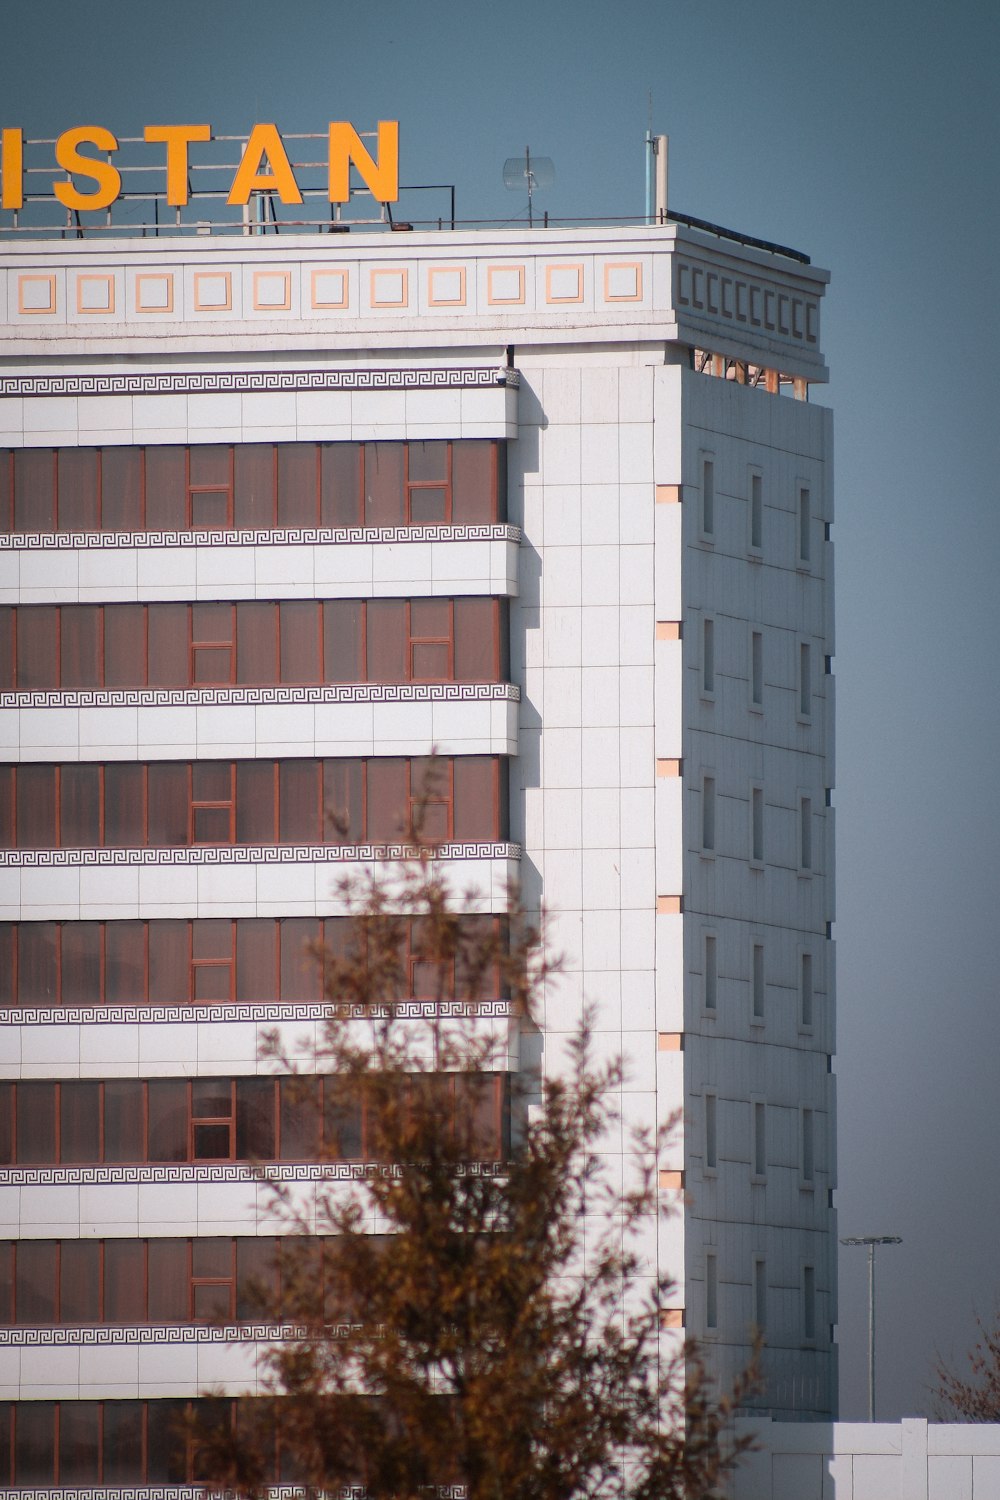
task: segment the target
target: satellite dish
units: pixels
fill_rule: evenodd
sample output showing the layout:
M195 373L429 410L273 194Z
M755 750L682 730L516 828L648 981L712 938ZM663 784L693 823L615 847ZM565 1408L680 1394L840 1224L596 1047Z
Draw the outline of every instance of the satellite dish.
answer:
M552 187L555 175L553 160L547 157L531 157L530 148L526 148L524 157L515 157L506 159L503 170L504 187L511 191L528 191L528 204L529 228L533 223L532 203L534 192Z

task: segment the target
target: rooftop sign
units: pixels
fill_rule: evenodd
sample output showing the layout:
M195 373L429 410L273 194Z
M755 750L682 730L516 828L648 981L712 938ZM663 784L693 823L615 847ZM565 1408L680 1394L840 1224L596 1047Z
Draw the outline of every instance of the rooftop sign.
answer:
M52 195L69 210L105 210L122 194L121 174L111 158L120 145L112 131L97 125L75 127L63 132L54 142L55 165L68 175L52 184ZM378 122L376 156L372 156L352 124L337 120L328 126L327 194L331 204L346 203L350 197L350 169L352 165L377 202L394 203L399 194L398 121ZM253 124L225 201L230 205L247 205L253 191L270 192L284 204L303 204L303 196L291 161L275 124ZM189 202L189 148L213 139L209 124L146 125L143 140L165 146L166 202L179 208ZM0 209L19 210L24 206L24 136L21 128L0 129ZM103 158L81 148L103 153Z

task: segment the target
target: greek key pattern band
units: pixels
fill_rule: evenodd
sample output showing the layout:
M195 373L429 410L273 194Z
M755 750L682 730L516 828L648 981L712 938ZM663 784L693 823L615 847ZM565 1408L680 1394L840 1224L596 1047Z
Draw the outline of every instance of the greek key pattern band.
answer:
M69 1486L3 1488L0 1492L6 1500L205 1500L209 1492L218 1500L237 1500L235 1492L226 1489L209 1491L205 1486L181 1484L176 1485L160 1484L148 1486L100 1486L75 1487ZM265 1487L268 1500L307 1500L307 1494L316 1497L317 1491L307 1492L304 1487L287 1484L276 1484ZM368 1500L368 1491L362 1486L345 1486L335 1491L323 1490L323 1500ZM462 1485L433 1486L434 1500L467 1500L467 1488Z
M209 846L154 848L0 849L0 868L56 868L110 866L196 866L319 863L341 864L363 861L398 861L416 856L419 850L402 843L401 844L326 845ZM435 858L451 860L515 860L521 858L521 847L513 842L485 842L471 843L445 843L437 846Z
M3 1488L0 1492L5 1500L205 1500L209 1492L218 1500L237 1500L235 1492L227 1490L208 1490L205 1486L184 1484L160 1484L148 1486L96 1486L78 1487L68 1486ZM266 1493L270 1500L306 1500L307 1492L304 1487L287 1484L267 1486ZM323 1491L324 1500L367 1500L367 1490L362 1486L346 1486L336 1491ZM436 1489L437 1500L466 1500L466 1489L462 1486L441 1486Z
M499 386L516 389L519 385L519 372L508 367L474 366L467 367L294 370L228 371L127 374L74 374L0 377L0 395L10 397L45 396L165 395L211 393L267 393L309 391L352 392L493 388Z
M288 1003L242 1003L208 1005L180 1004L173 1005L125 1004L85 1006L54 1006L32 1005L0 1007L0 1025L109 1024L158 1024L232 1022L263 1023L285 1021L304 1022L321 1021L335 1013L357 1019L386 1019L389 1008L381 1005L365 1009L357 1005L346 1007L320 1002ZM428 1020L505 1019L513 1014L510 1001L498 999L475 1002L416 1000L402 1000L393 1007L393 1015L400 1020L424 1021Z
M520 701L520 690L517 685L502 683L427 683L405 684L375 683L318 685L316 686L246 686L176 689L82 689L44 692L0 693L0 709L44 708L90 708L308 704L371 703L421 703L487 701Z
M263 1183L316 1183L357 1182L379 1175L400 1176L406 1168L396 1165L347 1161L270 1163L256 1171L248 1163L179 1163L128 1165L55 1166L16 1166L0 1168L0 1186L25 1187L192 1184L244 1183L253 1186ZM502 1175L502 1165L497 1162L467 1162L460 1170L461 1175L473 1177L493 1177Z
M143 549L212 546L397 544L408 542L434 542L507 541L517 543L521 537L521 528L506 523L473 525L419 525L407 527L353 527L283 528L252 530L193 530L158 532L22 532L0 533L0 550L71 550L139 548Z
M255 1323L251 1324L176 1324L95 1326L17 1327L0 1328L0 1347L100 1347L104 1346L254 1342L275 1343L307 1337L308 1329L292 1325ZM348 1328L332 1325L323 1330L331 1337L344 1336Z

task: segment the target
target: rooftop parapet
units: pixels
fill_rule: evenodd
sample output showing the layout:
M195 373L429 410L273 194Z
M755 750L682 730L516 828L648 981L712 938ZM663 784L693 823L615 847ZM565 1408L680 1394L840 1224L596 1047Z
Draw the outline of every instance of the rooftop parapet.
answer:
M349 236L293 233L231 237L7 241L0 248L0 356L22 372L62 358L132 355L137 369L162 367L163 358L209 357L271 362L275 352L357 352L360 344L450 352L486 344L627 343L684 345L706 372L753 380L768 371L803 394L808 383L828 378L820 349L820 303L829 274L784 252L671 222L663 225L415 231L404 234L353 231Z

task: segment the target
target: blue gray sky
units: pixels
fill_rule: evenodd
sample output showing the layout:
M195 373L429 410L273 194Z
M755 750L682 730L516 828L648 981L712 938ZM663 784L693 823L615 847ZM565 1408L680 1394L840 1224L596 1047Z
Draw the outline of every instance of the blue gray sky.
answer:
M403 181L456 183L460 218L514 216L522 204L501 185L503 159L531 148L554 159L557 180L542 202L555 216L637 214L643 210L643 141L651 93L654 131L669 133L671 208L804 250L833 273L822 335L833 382L814 398L835 407L837 440L838 718L839 1232L901 1234L904 1245L880 1252L878 1414L886 1419L929 1411L934 1353L960 1357L1000 1297L999 996L996 976L1000 598L995 572L1000 562L1000 345L994 260L1000 237L1000 130L996 108L1000 10L988 0L880 0L604 0L379 0L168 0L5 0L0 123L39 138L85 122L134 136L148 123L208 121L220 135L269 119L287 131L320 131L335 117L372 129L379 118L400 119ZM866 1313L863 1251L841 1256L841 1415L864 1416Z

